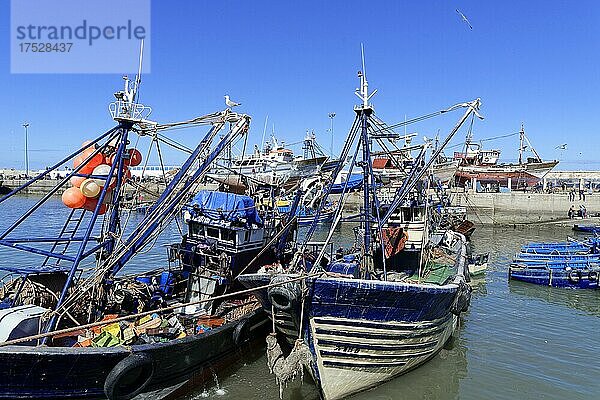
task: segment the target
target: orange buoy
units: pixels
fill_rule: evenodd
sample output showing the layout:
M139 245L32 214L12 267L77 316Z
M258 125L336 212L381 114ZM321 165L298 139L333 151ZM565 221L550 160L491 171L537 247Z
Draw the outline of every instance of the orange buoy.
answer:
M98 203L98 199L94 198L89 198L87 199L86 199L85 203L82 208L89 211L94 211ZM105 213L107 208L105 204L101 204L99 211L99 215L101 215Z
M83 159L81 154L77 156L73 159L73 167L76 168L82 163L84 159Z
M132 149L128 149L129 157L129 165L134 166L134 167L139 165L140 164L142 160L142 156L140 151L134 148L130 148Z
M100 154L97 154L80 169L78 173L85 174L90 174L96 166L101 165L104 161L104 156ZM85 160L87 157L80 155L73 160L73 164L74 168L78 168Z
M86 179L80 184L80 189L84 196L88 198L94 198L98 196L101 190L101 186L99 186L95 179Z
M73 187L75 187L79 188L81 184L81 183L87 178L78 176L74 176L70 178L70 182Z
M105 163L105 159L103 155L99 153L99 154L94 155L87 164L88 166L92 168L92 170L99 165L103 164Z
M62 195L62 200L65 205L70 208L81 208L85 204L86 198L79 188L71 187L66 190Z

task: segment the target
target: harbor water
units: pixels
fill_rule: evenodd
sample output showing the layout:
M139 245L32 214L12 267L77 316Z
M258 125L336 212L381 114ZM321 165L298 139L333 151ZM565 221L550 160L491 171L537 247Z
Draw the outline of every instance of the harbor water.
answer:
M561 241L574 234L569 228L547 225L510 228L479 225L473 236L474 252L491 252L490 264L485 276L474 281L474 289L470 310L461 317L461 328L454 340L427 364L379 387L352 397L361 399L596 399L600 393L600 292L551 288L507 281L507 273L510 260L521 245L528 241ZM269 374L262 342L251 351L244 351L243 356L226 369L215 371L214 377L177 399L278 399L279 391L274 376ZM173 223L156 241L154 246L133 259L127 267L132 272L167 265L164 244L179 240L179 228ZM67 211L58 198L37 213L36 223L19 228L18 236L38 236L55 232L67 216ZM0 229L5 228L36 202L37 198L21 197L0 205ZM306 375L303 382L294 382L285 389L283 399L318 399L318 392ZM4 263L23 265L40 262L40 258L0 247L0 260ZM352 242L352 226L344 225L335 232L334 239L339 245ZM141 216L132 214L130 224ZM329 231L323 228L319 233L323 237Z

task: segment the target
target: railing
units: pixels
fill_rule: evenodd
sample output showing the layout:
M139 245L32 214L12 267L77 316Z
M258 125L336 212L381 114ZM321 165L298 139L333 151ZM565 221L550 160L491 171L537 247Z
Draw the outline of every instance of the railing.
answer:
M136 104L118 100L120 101L113 102L109 104L109 111L111 115L114 120L128 120L141 121L147 119L150 114L151 114L152 110L150 107L135 103Z

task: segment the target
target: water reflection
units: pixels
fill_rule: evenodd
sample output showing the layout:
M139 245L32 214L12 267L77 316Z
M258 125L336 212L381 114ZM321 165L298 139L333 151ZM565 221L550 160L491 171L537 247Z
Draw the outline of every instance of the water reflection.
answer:
M510 293L519 296L524 296L537 299L555 305L562 306L581 311L587 314L595 316L600 316L600 292L593 290L583 290L559 288L555 288L511 280L508 283Z

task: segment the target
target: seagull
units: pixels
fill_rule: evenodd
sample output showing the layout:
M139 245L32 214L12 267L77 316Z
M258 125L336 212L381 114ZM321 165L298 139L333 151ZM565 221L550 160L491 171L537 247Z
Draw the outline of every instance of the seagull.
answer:
M562 144L558 146L557 145L555 149L564 150L568 149L567 148L567 143L563 143L565 144Z
M241 105L241 103L238 103L231 100L230 99L228 95L225 95L224 98L225 98L225 102L228 107L233 107Z
M461 17L464 22L468 25L471 30L473 29L469 21L465 15L458 9L456 9L456 11Z

